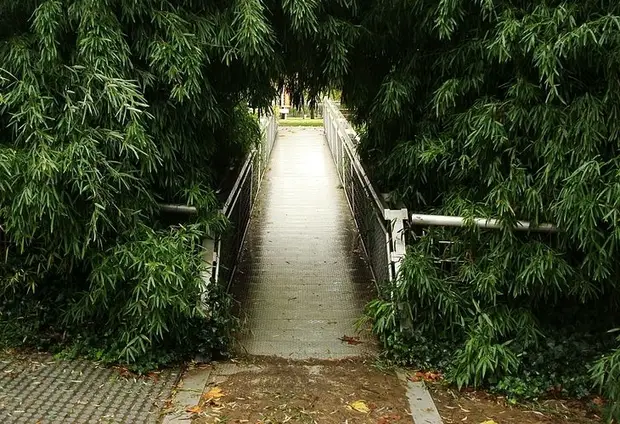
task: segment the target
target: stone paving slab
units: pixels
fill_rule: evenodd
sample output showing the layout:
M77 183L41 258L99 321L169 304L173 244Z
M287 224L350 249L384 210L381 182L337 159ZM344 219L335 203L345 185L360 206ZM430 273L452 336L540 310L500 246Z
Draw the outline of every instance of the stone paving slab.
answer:
M189 409L198 405L206 386L210 380L213 369L213 365L208 365L187 369L178 384L171 399L170 407L165 411L166 415L163 418L162 424L189 424L191 421L191 413L188 412Z
M165 370L143 378L125 377L117 370L100 366L93 362L82 360L69 361L55 360L49 355L43 354L20 355L16 354L0 353L0 424L92 424L97 423L122 424L154 424L160 421L160 412L178 378L179 370Z

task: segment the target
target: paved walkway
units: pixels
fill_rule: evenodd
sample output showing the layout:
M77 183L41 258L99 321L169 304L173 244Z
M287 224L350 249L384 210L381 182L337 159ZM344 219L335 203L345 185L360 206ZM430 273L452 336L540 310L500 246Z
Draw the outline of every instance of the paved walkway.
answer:
M89 361L55 361L51 356L42 354L22 355L5 355L0 353L0 424L93 424L97 423L150 424L159 422L161 409L170 394L178 375L178 371L165 371L140 379L123 377L117 370L101 367Z
M240 317L245 320L245 330L239 341L243 351L253 355L271 355L297 359L313 358L326 359L360 355L369 351L368 342L353 344L339 340L345 336L355 336L354 322L362 315L365 303L371 298L374 288L370 272L363 258L361 244L321 128L280 128L268 171L264 180L245 244L243 256L233 284L233 292L240 301Z

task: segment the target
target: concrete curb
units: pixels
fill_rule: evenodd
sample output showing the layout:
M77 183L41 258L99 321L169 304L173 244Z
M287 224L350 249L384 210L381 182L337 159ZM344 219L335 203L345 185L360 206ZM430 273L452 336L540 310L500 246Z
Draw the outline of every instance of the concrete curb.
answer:
M212 375L212 367L206 368L194 368L189 370L184 373L175 391L170 409L166 410L163 419L162 424L187 424L191 422L192 414L186 410L190 408L198 405L202 395Z
M442 419L427 388L425 383L423 381L415 382L407 378L407 374L400 370L397 374L400 380L406 384L406 393L412 417L414 424L443 424Z
M260 371L260 367L249 365L241 365L234 363L218 363L214 362L203 368L197 368L191 369L185 372L178 386L172 399L172 405L165 413L162 424L187 424L191 422L193 415L188 409L199 405L202 395L210 389L226 381L229 376L242 372Z

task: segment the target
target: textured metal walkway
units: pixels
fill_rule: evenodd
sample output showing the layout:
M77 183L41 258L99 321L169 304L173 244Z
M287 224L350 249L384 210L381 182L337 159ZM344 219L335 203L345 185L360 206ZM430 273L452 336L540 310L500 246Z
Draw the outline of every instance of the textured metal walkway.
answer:
M263 182L246 241L242 258L233 285L233 292L240 303L240 315L245 321L244 330L239 339L243 351L255 355L272 355L296 359L313 358L339 358L364 354L371 350L368 340L358 344L340 341L345 336L355 336L354 322L362 315L364 305L371 297L374 287L369 269L363 258L363 250L321 128L281 128L272 154L270 167Z
M5 424L91 424L95 423L118 424L155 424L160 421L159 412L170 395L178 375L178 369L164 371L142 378L124 377L116 370L99 366L92 362L83 360L69 361L55 360L48 354L35 354L0 353L0 423Z

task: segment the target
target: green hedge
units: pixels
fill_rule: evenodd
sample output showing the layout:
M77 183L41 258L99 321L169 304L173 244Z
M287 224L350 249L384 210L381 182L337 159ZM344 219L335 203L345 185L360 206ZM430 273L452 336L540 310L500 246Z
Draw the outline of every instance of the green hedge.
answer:
M359 39L351 54L351 73L345 80L343 96L355 119L365 124L361 152L376 182L415 212L501 219L504 230L482 231L470 226L462 231L434 229L411 238L395 298L372 306L375 328L388 348L400 357L416 359L417 339L451 346L444 354L452 381L460 385L505 385L506 377L521 378L541 371L528 360L537 351L546 362L546 341L561 345L563 335L575 333L584 341L593 334L598 349L583 351L582 362L592 368L577 367L578 379L591 372L592 382L604 393L617 417L620 404L618 346L609 330L619 327L620 301L618 254L620 247L620 77L620 3L576 0L535 2L499 0L471 1L364 2ZM520 233L509 230L517 219L557 224L558 234ZM448 248L440 249L441 240L454 242ZM572 371L566 366L562 378Z

